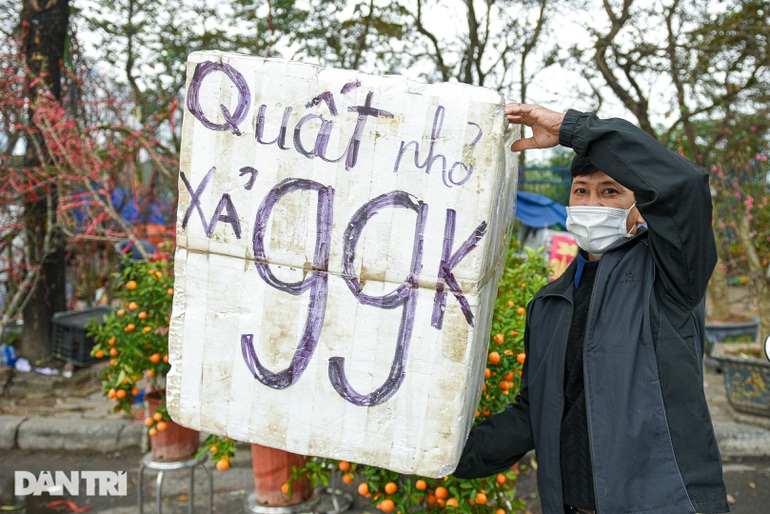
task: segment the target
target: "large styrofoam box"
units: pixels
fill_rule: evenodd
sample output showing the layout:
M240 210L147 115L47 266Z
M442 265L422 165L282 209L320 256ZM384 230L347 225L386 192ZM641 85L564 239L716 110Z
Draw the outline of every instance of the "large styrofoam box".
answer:
M170 332L169 412L176 421L189 427L302 454L348 460L436 478L453 472L470 428L481 393L493 304L506 252L514 207L517 170L509 145L514 136L505 119L503 98L494 90L458 84L423 84L398 76L378 76L299 63L211 51L194 53L189 56L180 171L174 304Z

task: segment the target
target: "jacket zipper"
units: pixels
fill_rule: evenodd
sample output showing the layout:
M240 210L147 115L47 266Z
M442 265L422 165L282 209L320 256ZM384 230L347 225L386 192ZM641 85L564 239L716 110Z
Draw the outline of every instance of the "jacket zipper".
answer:
M574 301L568 297L565 293L558 291L560 292L549 292L541 296L541 298L556 297L565 300L569 305L571 310L570 319L574 310ZM564 351L561 355L561 368L564 370L566 358L566 347L568 343L569 331L565 333L563 344ZM564 383L562 380L562 383L559 397L560 399L558 407L563 416L564 408ZM564 503L563 490L563 484L561 480L561 473L559 473L559 495L563 505ZM561 442L561 424L559 424L557 430L557 441ZM561 468L561 459L559 459L559 464Z
M593 475L592 480L594 492L596 514L600 514L599 505L599 496L597 486L595 461L594 456L594 437L593 437L590 395L587 390L587 376L586 369L588 362L586 355L589 336L592 331L589 331L589 327L593 328L594 299L597 293L597 289L596 285L600 283L599 281L601 276L603 262L599 260L593 289L591 295L588 314L586 320L586 324L582 350L583 356L583 369L584 391L586 406L587 427L589 439L589 450Z

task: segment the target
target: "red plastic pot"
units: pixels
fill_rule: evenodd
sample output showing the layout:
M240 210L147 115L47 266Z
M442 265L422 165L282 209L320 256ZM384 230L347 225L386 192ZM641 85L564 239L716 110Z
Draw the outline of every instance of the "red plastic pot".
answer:
M282 492L282 485L291 481L292 467L301 467L310 459L308 457L252 443L252 455L256 502L261 505L272 506L290 506L305 502L312 494L312 488L309 479L303 479L291 482L292 496L288 496Z
M155 435L150 437L150 444L154 461L161 462L174 462L192 459L198 450L200 441L200 431L189 429L178 424L169 419L167 429L159 432ZM151 416L160 405L165 403L165 397L162 391L152 391L145 395Z

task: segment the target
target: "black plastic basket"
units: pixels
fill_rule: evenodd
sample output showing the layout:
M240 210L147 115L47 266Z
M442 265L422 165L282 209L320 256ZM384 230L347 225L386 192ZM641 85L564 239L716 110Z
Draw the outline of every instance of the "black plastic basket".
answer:
M52 322L52 356L79 366L86 366L107 358L97 359L90 354L94 344L93 338L86 336L86 327L91 320L96 319L104 320L113 310L109 307L94 307L88 309L55 313Z

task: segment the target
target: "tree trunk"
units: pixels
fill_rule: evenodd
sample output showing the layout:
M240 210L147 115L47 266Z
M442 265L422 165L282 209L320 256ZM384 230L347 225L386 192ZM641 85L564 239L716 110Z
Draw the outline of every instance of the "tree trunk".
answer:
M34 361L49 355L51 340L51 319L54 313L66 309L65 247L63 237L55 225L55 216L51 216L52 208L54 214L58 201L58 193L54 185L46 189L37 188L25 199L23 219L27 230L27 250L33 266L39 266L39 274L23 312L24 325L20 351L29 359ZM23 44L25 56L30 70L27 87L31 107L44 85L56 99L60 99L62 89L60 64L64 55L69 19L69 0L23 0L22 16ZM44 166L51 163L46 155L44 141L29 139L25 161L27 167ZM31 108L30 121L34 114Z
M728 288L726 267L722 258L722 250L719 248L718 253L719 257L713 273L710 279L707 291L708 301L707 319L711 321L728 321L732 317L728 292Z
M757 282L757 303L760 320L759 336L760 342L763 342L766 337L770 337L770 277L767 277L763 280Z
M759 338L762 342L766 336L770 336L770 267L766 266L753 245L755 240L758 236L752 229L749 218L748 208L737 224L737 231L739 239L742 243L747 260L749 271L751 289L757 298L758 313L760 318L760 329Z

